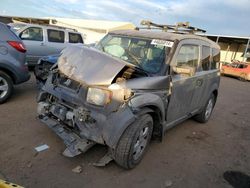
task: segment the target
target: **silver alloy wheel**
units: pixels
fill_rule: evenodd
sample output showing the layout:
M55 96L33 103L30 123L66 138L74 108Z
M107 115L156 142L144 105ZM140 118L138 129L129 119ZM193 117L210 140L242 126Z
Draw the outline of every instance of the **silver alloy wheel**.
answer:
M206 109L205 113L205 117L207 120L210 116L212 112L213 106L213 99L211 98L208 103Z
M146 147L149 137L149 127L144 127L140 132L138 136L134 145L133 152L133 159L136 160L141 156Z
M7 81L2 77L0 77L0 98L6 97L5 96L8 92L9 87Z

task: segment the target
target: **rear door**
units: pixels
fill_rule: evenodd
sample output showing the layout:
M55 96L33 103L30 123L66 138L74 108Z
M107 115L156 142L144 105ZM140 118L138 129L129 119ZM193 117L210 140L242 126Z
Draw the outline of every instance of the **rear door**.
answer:
M190 106L190 112L194 113L200 109L204 104L208 96L209 91L206 91L209 89L208 84L209 77L213 76L212 75L210 70L211 64L210 65L211 57L211 49L209 45L200 41L205 45L201 45L200 48L200 58L201 56L197 70L194 76L194 91L192 99L192 102Z
M45 42L44 31L42 27L34 26L29 26L19 33L19 36L22 40L25 45L27 50L26 55L27 53L27 57L26 59L29 65L33 65L36 64L39 58L46 55L46 47L44 44Z
M171 68L173 69L172 80L172 87L171 96L167 112L167 124L171 125L176 123L184 119L189 115L190 111L195 88L196 88L197 79L196 74L197 68L199 61L199 46L198 41L192 40L185 40L181 42L177 48L176 53L171 63Z
M200 57L201 57L200 64L195 75L196 78L195 87L194 93L191 106L192 107L191 111L194 113L203 108L206 104L208 99L213 91L215 85L218 85L216 86L217 88L220 80L220 72L219 68L220 56L220 49L215 48L211 48L208 44L203 41L201 41L200 52L201 52Z
M48 28L46 32L47 38L46 44L47 48L47 55L56 54L60 53L67 45L66 40L66 35L64 30L61 30L52 28Z
M82 38L81 34L72 32L68 32L68 42L71 43L84 43Z

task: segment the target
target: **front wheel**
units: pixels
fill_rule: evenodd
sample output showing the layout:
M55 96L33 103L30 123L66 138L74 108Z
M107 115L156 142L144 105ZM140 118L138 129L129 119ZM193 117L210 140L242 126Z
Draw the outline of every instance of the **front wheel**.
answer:
M139 116L138 119L127 128L121 137L117 146L114 152L114 159L118 165L119 165L127 169L129 169L133 168L138 164L139 164L142 158L151 139L152 132L153 128L153 121L152 117L148 114L146 114Z
M4 103L10 96L13 90L13 83L10 77L4 72L0 71L0 104Z
M209 119L212 113L215 103L215 96L216 95L212 94L209 99L205 106L200 113L195 116L194 117L195 120L201 123L206 123Z

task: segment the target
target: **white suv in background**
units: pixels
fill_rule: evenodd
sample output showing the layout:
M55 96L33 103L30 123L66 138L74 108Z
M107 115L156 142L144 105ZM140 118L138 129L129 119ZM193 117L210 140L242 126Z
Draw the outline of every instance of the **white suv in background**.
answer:
M73 29L50 25L29 24L25 23L12 23L8 24L11 28L22 40L26 47L27 51L27 62L29 66L33 66L37 64L38 59L42 57L47 56L53 54L57 54L61 52L61 50L68 46L69 44L80 43L84 43L83 37L80 33Z

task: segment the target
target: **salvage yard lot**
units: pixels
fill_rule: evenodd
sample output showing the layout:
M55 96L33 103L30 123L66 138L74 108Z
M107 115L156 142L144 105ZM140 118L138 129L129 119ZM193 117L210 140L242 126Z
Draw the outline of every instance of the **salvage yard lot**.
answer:
M62 141L48 128L39 121L36 117L36 91L34 76L30 81L17 87L13 96L8 102L0 106L0 179L6 179L24 186L33 188L58 187L118 187L159 187L165 187L166 183L174 187L231 187L223 178L223 172L230 170L236 170L245 173L250 173L250 122L249 118L250 96L250 82L242 82L232 78L222 77L218 100L212 116L209 122L205 124L200 124L192 120L188 120L167 132L162 143L155 141L151 142L149 149L142 161L134 170L125 170L119 167L113 162L103 168L98 168L91 165L102 157L106 152L106 148L102 146L95 146L86 153L74 158L67 158L61 155L62 152L65 148ZM51 148L36 154L34 148L42 144L46 144ZM71 171L78 165L82 166L82 173L78 174Z

